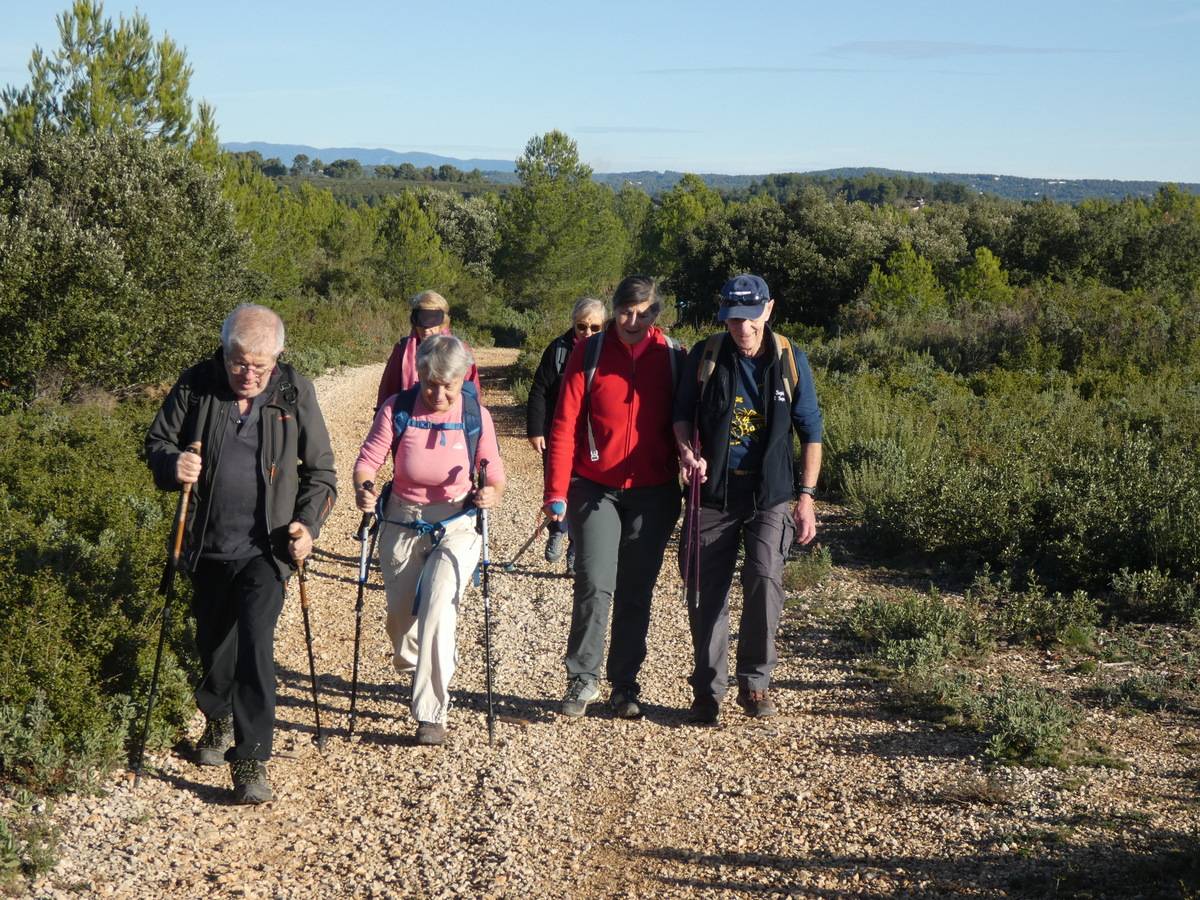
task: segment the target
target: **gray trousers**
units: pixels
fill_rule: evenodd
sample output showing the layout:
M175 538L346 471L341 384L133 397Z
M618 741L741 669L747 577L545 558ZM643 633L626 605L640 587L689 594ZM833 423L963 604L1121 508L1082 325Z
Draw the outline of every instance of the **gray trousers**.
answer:
M576 551L576 565L572 617L565 662L568 676L598 681L610 611L612 610L611 637L605 675L614 687L638 693L637 675L645 658L652 594L663 560L666 544L677 520L681 503L681 490L675 481L655 487L615 489L575 476L568 491L567 516Z
M789 502L763 510L755 509L753 485L741 486L736 480L730 483L728 510L700 508L699 604L688 609L694 652L694 669L690 680L695 698L722 699L728 686L728 660L730 637L729 593L740 545L745 542L745 558L741 574L743 601L736 658L736 677L739 685L751 690L765 690L777 661L775 637L784 601L782 571L796 531Z

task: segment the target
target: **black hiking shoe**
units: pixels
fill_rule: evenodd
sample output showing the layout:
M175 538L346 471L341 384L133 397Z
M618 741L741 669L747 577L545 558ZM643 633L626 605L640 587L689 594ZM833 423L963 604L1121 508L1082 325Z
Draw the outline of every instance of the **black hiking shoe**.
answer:
M415 739L417 744L421 746L440 746L444 744L446 737L446 728L443 724L428 722L419 722L416 731Z
M563 558L566 536L564 532L558 531L550 532L546 546L544 555L547 562L556 563Z
M719 703L714 697L699 697L693 700L689 712L689 721L696 724L707 725L712 725L717 723L719 716Z
M584 677L574 677L570 681L562 702L560 711L562 715L575 718L583 716L589 703L599 698L599 688L596 682Z
M566 576L572 578L576 575L575 561L576 557L574 545L569 543L566 556Z
M235 803L254 805L274 801L274 794L267 779L267 770L264 762L253 759L244 759L231 762L230 767L235 799Z
M638 691L627 688L614 688L610 696L609 705L616 717L627 719L638 719L642 714L638 701Z
M739 686L737 701L747 715L754 718L767 718L776 716L778 712L777 706L771 697L767 689L753 690L745 686Z
M196 746L196 761L199 766L219 766L225 764L225 752L234 745L234 731L232 714L221 718L213 719L206 719L206 727Z

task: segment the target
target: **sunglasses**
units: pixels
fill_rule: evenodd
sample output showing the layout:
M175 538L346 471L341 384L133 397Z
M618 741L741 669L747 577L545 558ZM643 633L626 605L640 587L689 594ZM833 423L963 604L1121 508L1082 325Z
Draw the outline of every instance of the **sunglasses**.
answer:
M597 324L578 323L573 326L575 330L580 333L598 333L603 329L603 325Z

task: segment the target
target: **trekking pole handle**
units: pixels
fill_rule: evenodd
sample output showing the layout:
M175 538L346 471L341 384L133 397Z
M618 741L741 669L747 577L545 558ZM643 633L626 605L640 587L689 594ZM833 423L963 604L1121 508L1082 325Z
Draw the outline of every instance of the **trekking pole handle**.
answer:
M306 586L307 578L306 568L304 559L297 562L298 572L299 592L301 608L303 611L307 612L309 605Z
M190 494L193 487L192 483L183 483L181 487L182 492L177 511L172 546L172 565L177 564L181 553ZM198 441L194 441L186 447L184 452L199 455L202 444Z
M373 515L371 512L364 512L361 519L358 531L358 536L360 540L365 540L366 533L369 529ZM374 485L373 481L369 480L361 484L361 488L369 492L374 492Z

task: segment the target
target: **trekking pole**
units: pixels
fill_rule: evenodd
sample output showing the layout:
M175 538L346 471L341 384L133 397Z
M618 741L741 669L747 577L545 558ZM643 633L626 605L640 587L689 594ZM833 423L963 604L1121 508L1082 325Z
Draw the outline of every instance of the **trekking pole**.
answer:
M377 531L372 525L373 514L368 512L363 514L358 532L360 543L360 560L357 599L355 607L355 627L351 691L347 737L353 736L356 716L356 703L358 683L361 630L365 588L369 576L370 560L373 555ZM369 492L375 490L372 481L367 481L361 486ZM370 536L370 544L368 548L368 536Z
M309 613L309 606L306 587L307 577L304 560L299 560L298 567L299 590L309 665L311 686L316 729L315 743L319 750L324 750L325 740L321 725L314 655Z
M543 517L529 538L510 562L504 564L503 568L505 572L511 572L515 570L516 565L519 560L528 550L536 540L541 532L548 526L549 520L543 514Z
M491 644L491 618L489 582L490 562L488 542L488 509L479 509L479 529L482 536L481 569L481 586L483 601L485 657L485 677L487 704L487 725L489 747L494 743L495 717L493 703ZM487 485L487 460L480 461L479 486L481 490Z
M683 575L685 594L685 602L690 606L698 606L699 598L699 528L700 480L697 472L693 471L688 488L687 510L683 524L684 558ZM698 437L693 437L692 449L697 457L700 453Z
M180 557L192 484L183 482L176 512L171 549L158 590L165 596L162 615L162 620L145 715L134 771L134 788L139 784L150 728L152 710L155 701L163 652L174 594L174 583ZM200 454L201 442L192 442L184 452Z

